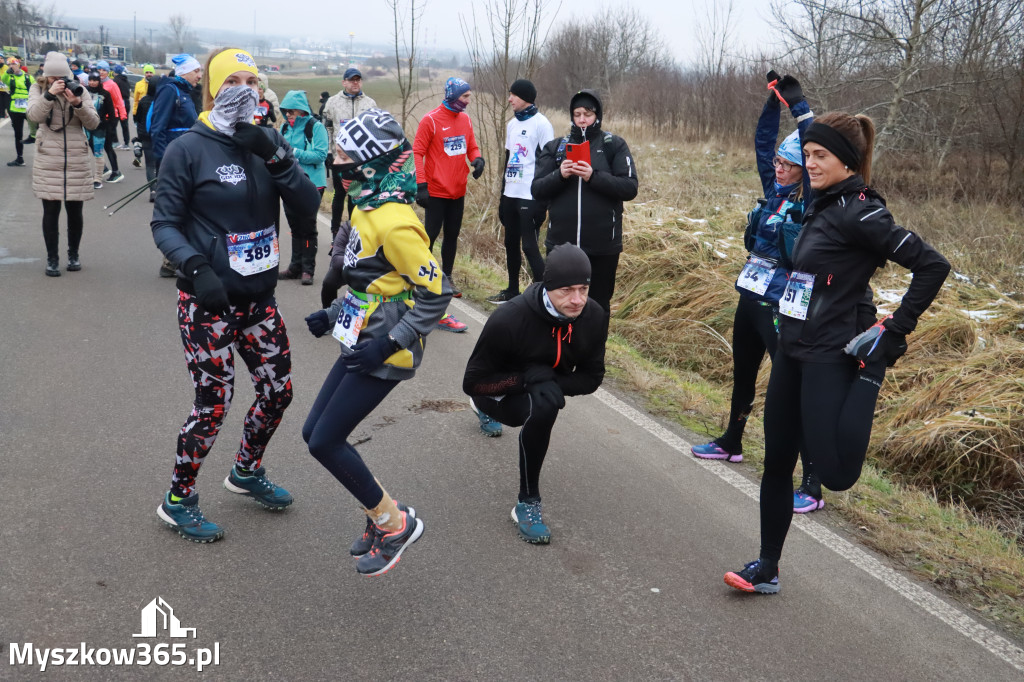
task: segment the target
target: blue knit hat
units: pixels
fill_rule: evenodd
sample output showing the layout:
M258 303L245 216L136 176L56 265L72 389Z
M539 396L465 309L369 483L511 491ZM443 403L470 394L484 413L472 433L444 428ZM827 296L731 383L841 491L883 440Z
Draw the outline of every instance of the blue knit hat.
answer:
M446 81L444 100L450 103L455 101L466 92L471 90L470 84L461 78L451 77Z
M110 71L110 67L109 63L105 60L99 60L93 65L97 69Z
M777 155L789 162L803 167L804 163L803 152L800 144L799 131L796 130L786 137L780 145L778 150Z

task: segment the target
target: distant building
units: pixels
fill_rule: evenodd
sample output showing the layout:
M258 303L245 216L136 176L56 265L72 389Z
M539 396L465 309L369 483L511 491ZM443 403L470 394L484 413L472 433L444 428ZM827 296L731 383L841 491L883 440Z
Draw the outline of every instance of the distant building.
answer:
M40 46L46 43L52 43L58 46L63 50L67 50L73 48L79 41L77 28L49 26L29 26L28 37L30 42Z

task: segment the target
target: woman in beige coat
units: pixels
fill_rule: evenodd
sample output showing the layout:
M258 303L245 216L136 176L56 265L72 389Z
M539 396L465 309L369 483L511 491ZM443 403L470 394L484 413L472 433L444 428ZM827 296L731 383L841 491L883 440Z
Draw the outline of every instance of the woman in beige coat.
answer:
M43 67L44 82L33 84L30 90L27 114L28 119L39 124L33 168L33 191L43 204L43 234L47 252L46 276L60 276L58 249L58 226L62 200L67 214L68 271L80 271L79 246L83 229L83 202L93 198L93 159L84 131L95 129L99 123L98 113L90 103L83 104L83 88L73 76L63 54L56 52L48 52ZM66 88L65 78L69 79L77 94Z

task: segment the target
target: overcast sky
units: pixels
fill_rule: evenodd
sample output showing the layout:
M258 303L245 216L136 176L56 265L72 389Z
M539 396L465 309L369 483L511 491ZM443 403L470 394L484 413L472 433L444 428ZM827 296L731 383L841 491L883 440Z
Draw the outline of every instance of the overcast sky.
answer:
M180 13L190 17L194 28L228 27L250 33L255 25L256 34L281 34L319 38L336 37L346 41L350 32L355 32L354 43L387 43L391 42L392 24L387 4L382 0L324 2L320 0L310 0L306 2L259 0L227 3L216 0L178 0L139 3L135 0L103 0L86 3L69 0L56 0L57 8L67 16L90 16L131 20L134 12L138 20L165 23L169 15ZM629 6L636 8L657 28L673 55L682 62L691 62L696 52L694 27L714 0L631 0ZM462 43L459 16L470 18L475 7L478 21L483 21L486 4L495 0L427 0L423 23L425 48L458 49ZM738 50L761 41L770 34L767 27L768 3L764 0L733 0L734 7L736 42ZM570 21L575 17L587 17L601 7L619 5L601 0L562 0L553 24ZM559 0L547 0L552 13ZM49 5L48 0L39 0L38 5Z

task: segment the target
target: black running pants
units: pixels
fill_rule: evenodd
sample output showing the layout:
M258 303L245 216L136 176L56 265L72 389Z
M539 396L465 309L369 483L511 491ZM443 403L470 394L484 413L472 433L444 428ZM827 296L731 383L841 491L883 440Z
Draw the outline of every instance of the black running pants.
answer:
M551 432L557 418L559 410L547 404L536 405L528 393L513 395L507 395L501 401L488 397L474 396L473 401L477 408L489 416L505 425L514 427L521 426L518 443L519 457L520 481L519 502L540 501L539 477L549 444Z
M449 199L430 197L425 212L424 226L430 241L429 248L432 252L437 237L441 235L443 229L443 243L441 249L441 261L442 271L451 279L464 212L464 196L457 199Z
M538 244L539 232L545 216L544 205L539 201L501 196L499 210L499 217L505 229L504 243L508 275L508 290L514 293L519 293L519 275L522 264L522 254L525 254L535 282L543 281L544 263Z
M857 364L852 360L829 363L802 362L779 351L775 355L766 397L765 418L765 463L760 492L761 540L761 559L779 562L793 514L793 476L798 452L802 448L824 486L835 491L850 489L859 478L868 447L879 386L857 376Z
M352 432L383 400L399 382L348 372L343 362L344 356L340 356L326 378L303 426L302 435L311 453L359 502L366 509L372 509L380 504L384 492L355 448L348 441Z

